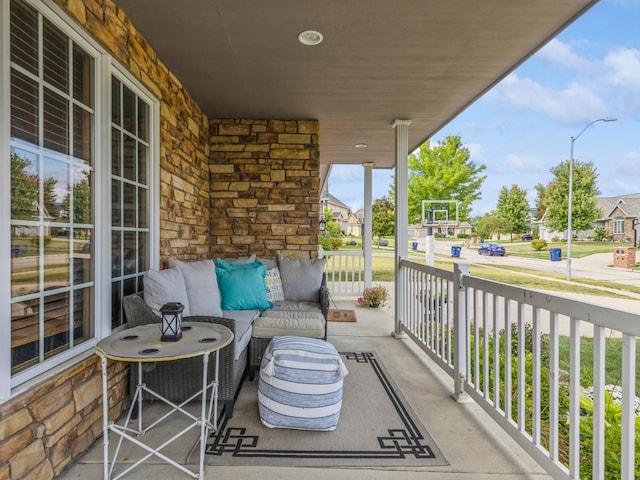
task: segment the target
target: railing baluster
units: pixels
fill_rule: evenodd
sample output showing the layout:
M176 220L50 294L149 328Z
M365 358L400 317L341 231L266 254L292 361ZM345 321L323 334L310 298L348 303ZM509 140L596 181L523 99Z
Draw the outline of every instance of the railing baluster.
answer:
M621 479L633 478L635 473L635 399L636 377L636 338L623 333L622 342L622 431L621 472Z
M605 380L605 343L604 328L599 326L594 326L593 349L593 418L592 479L595 480L603 480L604 476L604 412L605 406L604 402Z
M558 410L559 394L559 328L558 321L559 317L557 313L552 313L550 320L550 332L549 336L550 340L549 348L550 352L549 365L550 374L549 403L549 452L552 460L558 460L558 426L559 414Z

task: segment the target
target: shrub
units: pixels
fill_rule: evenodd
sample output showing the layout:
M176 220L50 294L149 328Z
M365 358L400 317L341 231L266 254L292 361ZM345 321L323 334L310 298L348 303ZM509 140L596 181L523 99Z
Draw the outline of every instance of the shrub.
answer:
M342 239L338 237L320 236L319 240L319 244L323 247L324 250L330 251L337 250L342 244Z
M456 238L463 239L469 238L469 234L463 233L458 233Z
M539 251L547 247L547 241L542 239L536 239L531 241L532 248L537 251Z

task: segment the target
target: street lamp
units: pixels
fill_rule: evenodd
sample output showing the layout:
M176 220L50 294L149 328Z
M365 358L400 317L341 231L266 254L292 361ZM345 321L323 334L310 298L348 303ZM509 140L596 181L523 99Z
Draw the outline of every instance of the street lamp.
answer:
M567 269L566 276L567 280L571 280L571 256L572 234L572 217L573 195L573 170L574 164L573 151L575 142L589 127L598 122L610 122L615 121L618 119L605 117L605 118L596 119L585 126L579 134L570 138L570 153L569 176L568 207L568 220L567 253Z

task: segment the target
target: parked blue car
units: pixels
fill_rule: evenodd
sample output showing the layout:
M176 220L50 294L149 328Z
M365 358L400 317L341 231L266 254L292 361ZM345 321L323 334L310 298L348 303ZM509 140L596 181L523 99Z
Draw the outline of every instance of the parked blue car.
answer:
M496 255L503 256L505 255L505 248L501 244L495 243L485 243L478 248L478 255L488 255L492 256Z

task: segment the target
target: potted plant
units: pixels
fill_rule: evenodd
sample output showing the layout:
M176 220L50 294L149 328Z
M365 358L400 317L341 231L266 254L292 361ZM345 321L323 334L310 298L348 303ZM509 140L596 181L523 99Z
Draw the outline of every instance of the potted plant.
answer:
M358 303L363 306L367 306L369 307L376 308L381 306L384 307L387 301L390 297L388 290L383 286L378 284L378 285L364 289L363 296L358 298Z

